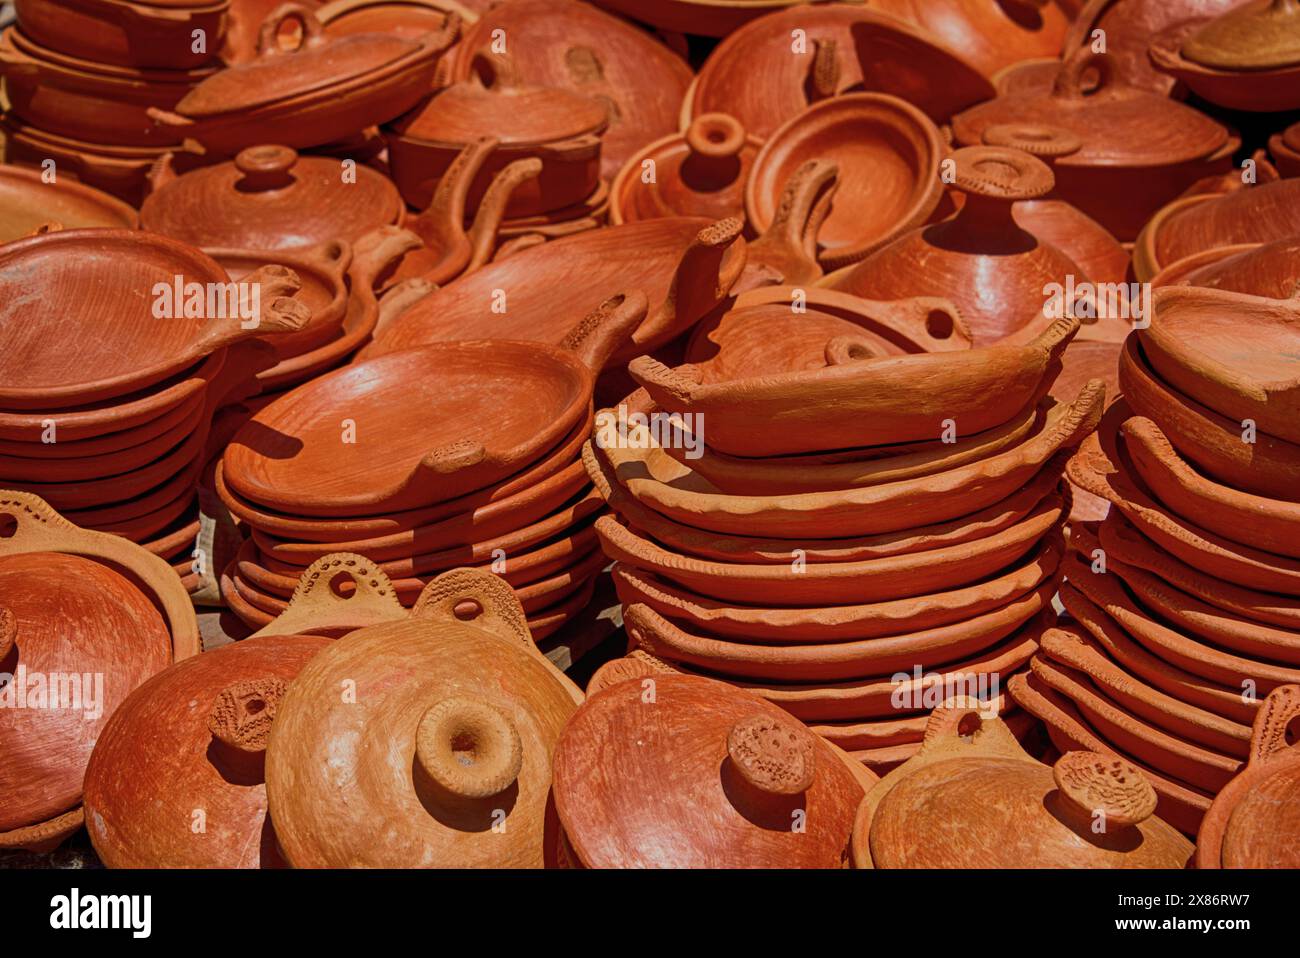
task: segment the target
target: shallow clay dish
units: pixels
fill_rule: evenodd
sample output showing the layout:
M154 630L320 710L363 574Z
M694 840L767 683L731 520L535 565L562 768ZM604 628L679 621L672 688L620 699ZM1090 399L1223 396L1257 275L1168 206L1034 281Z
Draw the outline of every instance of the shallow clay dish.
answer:
M56 223L65 229L101 228L134 229L140 224L136 211L113 196L65 178L49 184L41 172L12 165L0 166L0 245L31 235L46 224Z
M775 706L712 679L666 673L635 681L616 682L594 696L572 717L555 750L554 802L570 848L584 867L843 867L852 817L864 792L858 778L829 746ZM642 681L655 690L652 705L644 701ZM791 829L795 820L807 820L806 830Z
M1291 729L1300 710L1300 687L1292 685L1277 688L1266 698L1253 727L1249 760L1244 771L1217 795L1198 832L1196 863L1197 868L1295 868L1300 862L1300 826L1297 822L1297 770L1300 751L1290 740Z
M675 370L648 356L635 359L628 370L659 407L669 412L704 415L706 443L733 456L752 457L811 453L940 438L947 420L955 421L962 435L973 435L1007 422L1042 396L1059 370L1059 356L1080 328L1076 319L1057 320L1032 343L949 353L859 358L850 347L843 362L820 368L709 383L692 367Z
M1157 793L1136 767L1110 755L1071 751L1050 769L1029 757L1000 719L988 717L973 700L956 699L935 710L926 727L924 745L916 756L881 780L864 801L855 820L852 848L854 866L863 868L936 867L1004 867L1183 868L1194 850L1190 841L1156 816Z
M1300 239L1289 238L1266 243L1246 243L1214 248L1190 255L1167 266L1151 279L1152 286L1171 285L1188 285L1228 291L1275 299L1290 299L1300 291L1300 285L1295 264L1300 260Z
M175 69L186 69L206 65L222 44L231 0L173 0L163 3L142 3L129 0L16 0L14 6L20 28L35 41L71 55L118 66ZM193 47L195 30L205 36L208 44L198 52Z
M925 221L937 207L943 190L937 171L945 149L937 128L925 114L905 101L887 94L848 94L818 103L775 130L755 159L745 191L745 204L750 224L761 234L771 227L787 180L810 158L836 163L840 186L829 216L821 225L817 236L820 262L829 269L855 262L901 233Z
M555 832L548 808L552 758L561 730L582 700L582 693L539 653L528 633L523 612L507 584L486 573L458 569L434 580L416 604L409 619L359 629L318 654L299 674L279 704L266 755L267 796L280 850L294 867L542 867ZM337 751L342 740L358 741L359 747L341 767ZM355 682L355 702L345 703L338 694L339 681ZM380 837L367 825L377 814L390 824ZM493 833L491 823L505 819L507 830Z
M1276 300L1225 291L1193 287L1160 288L1153 295L1155 312L1150 327L1139 332L1143 353L1156 373L1171 386L1229 418L1254 421L1261 431L1300 444L1300 300Z

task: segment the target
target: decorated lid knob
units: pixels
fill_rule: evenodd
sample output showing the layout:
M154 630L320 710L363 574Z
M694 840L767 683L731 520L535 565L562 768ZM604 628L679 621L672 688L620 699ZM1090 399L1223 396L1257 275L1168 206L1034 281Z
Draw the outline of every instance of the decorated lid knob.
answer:
M982 137L985 144L1012 148L1040 157L1056 157L1069 155L1081 149L1084 141L1076 134L1065 129L1044 124L1028 123L993 124L985 130Z
M8 607L0 606L0 662L4 661L15 647L17 639L17 620L15 614Z
M1043 161L1021 150L996 146L975 146L960 149L950 154L955 166L953 184L968 195L1013 202L1038 198L1050 192L1055 185L1053 172Z
M293 148L280 145L259 145L246 148L237 154L234 161L236 168L244 175L240 186L253 192L281 188L293 182L291 171L298 161L298 154Z
M217 696L210 711L208 725L219 759L229 770L258 777L263 774L265 754L272 724L278 706L288 687L284 679L269 677L243 681L227 686Z
M743 125L736 119L728 114L717 112L701 114L692 121L685 134L685 139L694 155L711 159L728 159L738 156L747 143L747 136Z
M519 732L510 718L491 706L466 698L449 698L429 707L420 719L416 735L416 759L421 770L445 793L462 799L483 799L499 794L514 785L522 769L523 750Z
M775 796L789 796L801 794L813 784L815 773L815 740L808 730L766 715L755 715L738 721L731 729L727 741L728 755L733 766L745 782L762 793Z
M1134 765L1117 757L1089 751L1071 751L1062 756L1053 767L1054 780L1062 796L1073 810L1089 819L1102 815L1105 823L1121 826L1137 825L1150 817L1156 810L1157 796L1152 786Z

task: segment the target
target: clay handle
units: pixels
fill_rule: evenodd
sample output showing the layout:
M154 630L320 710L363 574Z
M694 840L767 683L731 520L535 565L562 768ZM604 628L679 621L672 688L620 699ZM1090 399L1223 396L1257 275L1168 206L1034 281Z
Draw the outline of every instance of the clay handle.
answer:
M353 248L354 258L349 271L353 292L372 289L375 281L388 267L406 253L419 248L423 245L419 236L413 232L393 225L378 227L357 240Z
M18 629L16 617L12 610L4 606L0 606L0 663L3 663L13 650L17 642Z
M765 795L790 796L801 794L813 785L816 769L816 744L812 733L805 728L763 713L758 713L736 723L729 732L727 742L728 757L734 769L749 786Z
M405 618L407 613L399 601L390 580L378 565L360 555L340 552L324 556L314 562L303 572L284 612L254 635L285 635L318 633L322 631L349 631L371 625ZM336 589L335 580L344 575L353 583L354 590L346 596Z
M445 795L464 800L481 800L502 793L516 782L522 768L523 752L521 737L512 719L503 712L483 702L454 696L430 706L422 715L416 730L416 760L420 769Z
M1108 54L1095 52L1089 47L1084 46L1075 51L1074 54L1064 60L1053 82L1052 96L1067 99L1078 99L1098 93L1113 83L1114 77L1113 61ZM1098 78L1096 86L1091 90L1085 90L1083 86L1084 75L1090 69L1096 69Z
M832 38L814 38L814 50L807 77L804 84L805 101L810 105L836 95L841 77L837 42Z
M731 159L739 155L746 145L747 135L744 127L738 120L726 113L714 112L701 114L692 121L685 134L686 142L693 155L710 160Z
M481 199L468 235L471 254L463 273L473 272L492 260L496 247L500 226L505 219L506 209L515 190L524 183L537 178L543 170L543 161L534 156L513 161L497 173Z
M956 167L954 185L968 195L967 208L976 206L969 201L971 196L1007 203L1038 198L1050 192L1055 184L1052 169L1036 157L1018 149L994 146L975 146L958 149L949 155ZM968 210L964 207L960 217Z
M641 290L633 290L606 300L588 314L565 337L560 346L572 352L585 363L594 375L598 375L609 359L622 347L631 342L633 334L645 319L649 308L647 297Z
M1181 68L1183 60L1181 53L1182 37L1180 28L1176 26L1162 32L1152 39L1148 46L1147 53L1148 58L1152 65L1163 72L1172 74Z
M430 251L438 253L440 258L421 274L430 281L441 285L462 273L471 258L471 244L464 228L466 208L470 188L489 157L499 144L499 140L491 136L483 136L466 145L457 155L439 179L427 208L409 224Z
M296 3L285 3L271 11L259 28L257 50L258 56L272 56L298 52L306 48L317 46L325 42L322 24L316 15L309 7ZM293 47L284 47L279 41L281 25L290 20L296 20L302 28L302 34L297 45Z
M414 277L403 281L390 288L379 301L379 315L376 325L376 335L415 303L425 298L439 287L421 277Z
M243 177L239 184L242 189L260 192L283 188L294 183L292 171L298 160L298 153L290 147L278 145L259 145L243 149L235 156L234 164Z
M495 52L488 48L481 48L472 55L470 68L485 89L506 90L517 89L523 85L523 81L515 61L506 54Z
M756 262L777 261L784 268L783 283L811 282L822 275L822 269L817 260L817 236L823 223L830 212L834 195L838 187L838 165L830 161L815 159L804 162L787 180L770 226L751 246L751 255Z
M497 575L480 569L460 568L439 575L424 588L411 611L411 616L447 623L459 622L487 629L516 643L542 658L531 637L522 606L509 584Z
M1106 825L1134 826L1148 819L1156 810L1158 796L1150 783L1134 765L1115 756L1089 751L1071 751L1060 757L1053 768L1054 780L1068 807L1085 821L1089 821L1100 812Z
M217 695L209 714L208 726L219 760L228 768L255 779L263 779L265 754L274 717L288 686L283 679L268 677L238 682L226 687Z
M176 113L151 106L147 108L146 113L154 122L156 126L179 128L188 128L196 125L196 121Z
M642 386L656 403L665 408L691 405L700 386L699 380L688 371L694 367L671 368L650 356L639 356L628 365L628 373L638 385Z
M831 338L827 343L825 349L825 361L828 366L846 365L878 357L881 353L874 348L872 343L865 338L849 335L842 335Z
M198 350L205 355L219 349L232 346L249 339L301 330L311 322L312 311L306 304L291 297L301 288L301 281L296 272L283 266L266 265L251 273L237 284L241 297L240 317L211 318L212 324L196 345ZM244 298L250 289L256 292L259 305L255 325L245 326L240 320L243 315Z
M1068 130L1043 124L1023 123L994 124L984 131L982 138L985 145L1008 147L1041 157L1058 157L1073 154L1083 147L1081 138Z
M565 140L539 145L535 151L535 155L543 159L548 159L558 162L578 162L595 158L599 154L602 143L601 137L594 133L586 133Z
M742 236L744 225L743 217L727 217L702 228L693 239L677 264L667 296L657 311L644 322L634 338L638 345L652 341L659 336L682 325L682 317L700 317L712 309L723 299L743 273L747 255L743 246L737 255L727 258L728 251Z
M1297 749L1300 745L1287 743L1289 727L1300 717L1300 685L1284 685L1276 688L1265 698L1253 723L1249 762L1257 763L1266 761L1278 753Z
M1018 742L1002 720L996 716L989 717L988 713L992 705L966 696L955 696L948 699L931 713L924 732L923 749L948 748L974 749L991 754L1000 754L1020 757L1025 754Z

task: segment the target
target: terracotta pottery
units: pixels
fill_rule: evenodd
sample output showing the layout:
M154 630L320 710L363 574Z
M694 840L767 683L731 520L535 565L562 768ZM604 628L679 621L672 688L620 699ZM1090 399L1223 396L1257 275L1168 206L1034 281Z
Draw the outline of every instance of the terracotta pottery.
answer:
M1051 163L1056 183L1055 196L1069 202L1100 223L1122 241L1132 240L1154 212L1203 177L1230 169L1236 145L1225 127L1196 111L1157 94L1117 83L1111 59L1086 47L1076 51L1062 65L1051 92L1011 94L975 107L953 118L953 132L958 145L969 146L985 143L1018 148L1038 154ZM1088 87L1086 77L1096 74L1096 86Z
M1133 258L1134 272L1139 280L1148 281L1166 266L1193 254L1219 247L1251 242L1267 243L1300 235L1300 215L1296 212L1300 201L1300 181L1290 179L1260 184L1224 194L1189 196L1174 201L1157 212L1146 225L1135 243Z
M826 282L838 289L871 299L897 299L919 294L940 294L953 301L972 330L976 346L1004 341L1023 342L1041 333L1052 321L1048 297L1053 285L1065 290L1068 276L1087 283L1081 267L1059 249L1041 241L1015 221L1013 204L1045 195L1052 189L1053 173L1043 162L1022 151L996 147L973 147L953 152L950 158L955 187L965 195L961 211L953 219L909 231L868 256L863 262Z
M674 413L705 415L705 439L711 447L731 455L747 457L801 454L940 438L945 420L955 417L961 434L969 436L1003 424L1041 397L1059 369L1059 357L1080 327L1076 319L1058 319L1032 343L946 353L861 358L850 345L842 361L823 367L701 384L702 372L689 366L674 370L650 357L637 358L628 370L659 407ZM785 428L772 430L771 422L780 421Z
M1191 29L1166 30L1152 39L1148 53L1155 68L1174 77L1201 98L1216 105L1237 110L1272 112L1294 109L1300 105L1300 95L1296 91L1296 82L1300 77L1300 6L1293 0L1256 0L1236 6L1208 21L1198 23Z
M96 142L126 146L167 146L179 144L181 138L170 130L155 128L147 111L152 107L171 108L214 71L212 66L186 71L141 70L131 66L113 66L69 56L36 43L11 26L0 38L0 71L4 73L9 107L13 115L50 133ZM188 48L192 42L187 38L183 44Z
M1011 210L1016 224L1036 237L1041 243L1057 248L1079 266L1081 273L1095 283L1124 283L1128 281L1130 255L1106 228L1072 205L1057 199L1031 199L1015 203ZM1080 333L1088 339L1104 325L1099 322L1085 327Z
M1300 687L1294 685L1277 688L1266 698L1253 727L1249 759L1243 772L1217 795L1202 823L1197 839L1196 868L1294 868L1300 861L1300 827L1297 823L1296 791L1297 747L1289 740L1290 730L1300 712Z
M50 184L42 173L12 165L2 165L0 169L0 245L31 235L45 225L55 223L66 229L101 228L136 229L140 223L134 209L113 196L64 178Z
M588 232L545 243L489 265L422 300L385 327L363 356L367 358L421 344L487 336L559 343L574 331L580 319L610 296L629 289L640 289L649 300L649 316L631 336L631 342L612 356L619 363L663 344L688 328L722 302L744 269L745 255L740 220L728 219L714 223L698 218L671 217Z
M229 20L225 41L220 50L220 58L226 66L244 64L254 60L259 56L259 37L261 26L270 14L280 7L283 0L231 0ZM277 36L276 46L292 46L297 43L296 26L282 39ZM304 5L319 13L321 9L321 0L304 0ZM442 25L441 19L430 30Z
M317 146L343 139L362 128L388 121L414 106L432 85L439 56L451 45L459 31L459 18L451 17L443 29L413 39L380 34L328 37L313 11L300 4L286 3L274 10L260 28L257 59L228 68L207 79L178 102L172 111L154 109L149 112L156 124L197 141L214 153L231 155L256 144L272 142L295 148ZM284 46L282 25L289 20L301 25L301 42L295 49Z
M155 179L154 189L141 208L141 223L145 229L175 237L200 247L271 249L317 245L338 240L354 243L378 227L400 223L403 209L397 190L386 177L365 165L354 165L350 182L343 162L325 157L301 156L288 147L265 145L243 149L232 162L221 163L176 176L164 165Z
M956 50L937 45L933 36L902 21L881 15L865 5L834 3L792 9L758 18L722 40L705 61L683 107L684 120L713 112L729 112L759 139L767 139L782 125L816 102L853 90L886 93L904 98L941 124L954 113L995 95L989 81Z
M620 562L612 573L623 605L645 604L667 619L683 623L690 630L753 643L830 643L909 633L961 622L1016 600L1038 586L1053 573L1061 555L1061 540L1046 538L1022 560L1009 566L1011 571L947 591L862 604L813 607L737 606L711 599L674 584L669 579Z
M544 658L528 635L522 610L506 584L487 573L456 569L429 585L408 620L361 628L318 654L299 674L279 703L266 754L267 797L279 847L293 867L397 866L541 867L555 827L548 811L552 757L562 728L582 700L582 693ZM342 780L336 756L340 734L363 743ZM336 690L343 679L356 683L356 702L343 704ZM381 838L365 825L377 814L390 824ZM507 831L494 834L490 824L504 817Z
M208 64L220 49L226 26L229 0L176 0L162 4L132 2L128 0L14 0L19 28L36 42L70 55L107 64L145 68L188 69ZM194 31L201 31L207 40L204 50L194 51Z
M1239 422L1214 412L1158 378L1148 361L1139 337L1131 337L1126 343L1120 359L1120 384L1126 399L1135 413L1151 419L1158 424L1179 451L1212 476L1241 490L1259 495L1291 501L1300 500L1300 445L1275 438L1261 430L1248 442L1246 421ZM1194 288L1163 287L1161 293L1208 293Z
M473 77L439 91L385 126L389 166L407 204L423 208L431 199L436 181L447 171L463 147L488 134L499 143L471 186L469 203L476 208L494 175L517 159L534 158L542 160L541 173L530 182L519 185L510 196L505 215L517 217L544 213L582 201L597 187L600 173L600 137L607 124L607 107L596 99L563 89L529 85L522 80L512 58L481 50L474 60Z
M173 661L195 655L201 650L197 622L186 594L166 562L117 537L77 528L39 499L23 492L0 491L0 653L0 665L12 678L5 691L11 702L0 714L0 731L8 760L0 771L0 788L7 798L0 814L0 847L52 848L82 825L80 801L84 768L96 736L118 704L135 686ZM42 676L71 673L95 686L45 687ZM61 695L59 708L46 699L51 694Z
M124 701L99 737L87 769L85 787L88 828L98 857L110 868L208 867L242 868L283 866L267 812L264 764L268 733L288 683L331 640L319 636L279 635L241 641L186 660L154 676ZM192 812L203 808L205 831L197 836L191 829Z
M776 129L755 158L745 190L745 205L751 225L761 234L771 227L787 180L810 158L836 163L840 185L832 210L818 231L819 259L828 269L855 262L901 233L925 221L938 205L943 187L937 175L944 148L936 127L922 112L896 96L865 94L848 94L818 103Z
M1269 137L1269 151L1279 172L1286 177L1300 177L1300 123L1292 125L1282 132Z
M787 180L773 219L766 232L748 245L746 269L735 290L740 293L761 290L770 284L807 286L821 279L824 271L818 259L817 234L829 213L838 184L838 167L833 163L813 159L803 164Z
M864 791L859 779L830 747L775 706L712 679L666 673L643 679L655 690L652 704L644 703L642 681L616 682L589 700L570 720L557 744L554 761L554 801L568 844L582 866L593 868L646 867L843 867L852 817ZM791 830L790 821L806 817L807 831ZM619 775L601 775L599 767L619 767Z
M1164 285L1185 285L1203 287L1275 299L1291 299L1300 291L1300 284L1295 265L1300 257L1300 238L1289 238L1268 243L1246 243L1214 248L1190 255L1163 268L1150 280L1153 287Z
M1159 427L1149 419L1134 416L1121 426L1128 458L1140 480L1159 500L1173 511L1220 535L1266 551L1300 559L1300 504L1251 495L1216 482L1200 474L1182 459Z
M1300 369L1294 357L1300 346L1300 299L1278 300L1204 288L1176 287L1157 290L1153 298L1155 314L1149 327L1139 332L1142 350L1155 372L1168 384L1230 418L1255 422L1261 431L1300 444Z
M1090 380L1100 380L1105 382L1107 401L1111 403L1120 393L1118 378L1118 360L1123 344L1119 342L1084 342L1077 339L1071 342L1062 355L1062 371L1050 388L1049 397L1064 402L1077 395L1080 389Z
M932 714L925 729L925 742L917 756L882 779L865 798L854 823L852 854L855 867L995 868L1000 867L1183 868L1194 851L1192 843L1155 815L1158 794L1136 766L1110 755L1079 751L1062 756L1051 770L1027 755L999 718L989 718L975 700L953 699Z
M1167 96L1174 92L1175 80L1154 68L1148 57L1147 48L1153 37L1171 29L1184 34L1190 33L1203 18L1215 16L1241 4L1242 0L1088 0L1075 17L1066 35L1063 49L1067 52L1094 44L1094 31L1104 31L1107 53L1112 57L1115 78L1124 84Z
M464 25L473 24L478 17L473 4L467 6L454 0L334 0L319 7L316 12L326 34L331 36L382 33L414 38L443 28L450 14L456 14Z

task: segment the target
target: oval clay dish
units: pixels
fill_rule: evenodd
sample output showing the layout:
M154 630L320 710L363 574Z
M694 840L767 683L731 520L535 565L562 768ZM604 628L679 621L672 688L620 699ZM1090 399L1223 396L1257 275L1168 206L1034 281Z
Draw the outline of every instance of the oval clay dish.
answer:
M1295 720L1300 714L1300 686L1290 685L1276 688L1265 700L1253 727L1249 758L1245 769L1219 793L1204 818L1198 836L1196 868L1295 868L1300 866L1300 750L1291 740Z
M1215 248L1186 256L1163 269L1150 281L1153 287L1164 285L1186 285L1210 288L1281 300L1294 298L1300 290L1300 238L1293 237L1266 243L1246 243Z
M66 178L53 183L46 182L43 172L12 165L0 166L0 244L11 242L32 234L42 226L56 222L65 229L99 228L136 229L140 219L134 209L111 195Z

